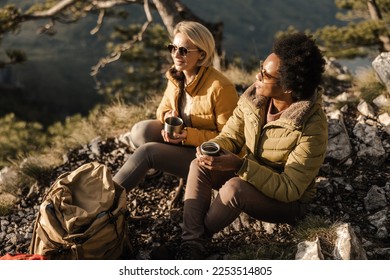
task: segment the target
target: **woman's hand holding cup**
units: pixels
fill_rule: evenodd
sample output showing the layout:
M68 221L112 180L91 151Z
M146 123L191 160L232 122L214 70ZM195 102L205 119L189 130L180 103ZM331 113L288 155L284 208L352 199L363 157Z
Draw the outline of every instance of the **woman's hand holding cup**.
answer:
M187 131L183 129L184 123L183 125L183 120L180 118L175 110L171 111L170 111L165 114L164 128L162 131L162 136L165 142L173 143L174 144L178 144L185 140L187 136Z
M229 171L238 171L244 162L242 158L235 154L227 150L221 148L217 143L211 141L209 142L205 142L196 148L196 155L198 162L198 164L210 170Z

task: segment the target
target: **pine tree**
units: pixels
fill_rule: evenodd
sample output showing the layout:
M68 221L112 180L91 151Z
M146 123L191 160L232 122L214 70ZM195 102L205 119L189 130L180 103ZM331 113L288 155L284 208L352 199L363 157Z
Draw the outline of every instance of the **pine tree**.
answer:
M390 0L335 0L335 4L341 11L336 15L339 19L349 22L346 26L342 27L334 26L326 26L316 31L314 35L318 38L318 42L322 45L327 56L332 56L338 58L345 58L364 57L372 53L376 54L379 52L390 51L389 22L390 24Z

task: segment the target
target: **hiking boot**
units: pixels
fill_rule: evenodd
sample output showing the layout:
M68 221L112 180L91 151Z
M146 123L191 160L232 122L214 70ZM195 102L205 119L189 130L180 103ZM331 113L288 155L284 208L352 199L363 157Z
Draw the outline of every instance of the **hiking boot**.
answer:
M175 258L175 253L173 252L173 248L170 247L172 246L166 245L160 245L162 246L154 247L151 251L149 257L153 260L174 260Z
M207 256L207 252L203 244L197 241L186 241L181 244L181 245L177 254L176 255L176 259L179 260L204 260Z

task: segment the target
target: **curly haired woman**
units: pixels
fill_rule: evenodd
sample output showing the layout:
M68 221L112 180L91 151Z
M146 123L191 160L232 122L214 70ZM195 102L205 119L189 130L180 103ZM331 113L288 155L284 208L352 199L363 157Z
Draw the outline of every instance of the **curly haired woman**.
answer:
M201 259L206 257L206 245L212 236L230 224L243 212L252 217L266 222L296 224L305 214L307 204L316 194L315 179L324 160L327 146L327 120L322 108L322 90L319 86L324 68L325 61L313 39L301 32L278 39L274 44L272 52L261 65L255 81L241 97L235 110L219 135L210 141L218 143L222 151L219 156L202 155L199 146L197 150L196 159L192 161L186 185L182 231L182 243L177 259ZM211 201L213 189L218 190L218 195ZM247 154L243 157L238 155L243 148Z

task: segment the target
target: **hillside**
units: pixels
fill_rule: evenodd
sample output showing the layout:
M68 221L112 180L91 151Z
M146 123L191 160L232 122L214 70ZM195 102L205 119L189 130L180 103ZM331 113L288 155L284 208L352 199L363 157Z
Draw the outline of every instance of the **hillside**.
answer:
M315 200L309 205L311 226L303 229L314 232L311 236L305 236L310 240L319 239L324 259L340 259L335 252L334 232L324 230L325 225L331 229L336 225L342 223L348 224L357 236L363 250L362 254L350 256L359 259L362 255L371 260L390 260L389 239L390 226L389 219L390 191L390 147L388 127L380 121L381 107L389 102L388 96L380 95L373 101L373 105L367 103L345 78L346 74L342 69L335 67L336 75L326 78L325 83L324 108L328 116L329 128L329 145L326 159L317 177L318 194ZM44 176L40 176L35 184L25 186L11 213L0 218L0 255L7 253L27 252L31 237L34 222L42 196L52 181L63 172L72 171L84 163L95 161L105 164L114 174L132 152L123 134L110 138L97 138L83 146L70 151L63 157L65 162ZM167 173L155 178L148 178L128 194L129 226L129 235L136 253L128 259L146 259L163 257L151 254L152 250L162 244L167 244L170 251L176 251L180 237L180 227L182 203L182 193L176 193L179 180ZM283 224L267 224L242 215L233 224L214 236L210 252L211 259L294 259L297 251L297 244L302 241L297 236L302 224L295 229ZM338 104L344 101L352 101L339 108ZM3 171L1 179L4 180L8 173ZM177 195L178 201L173 200Z

